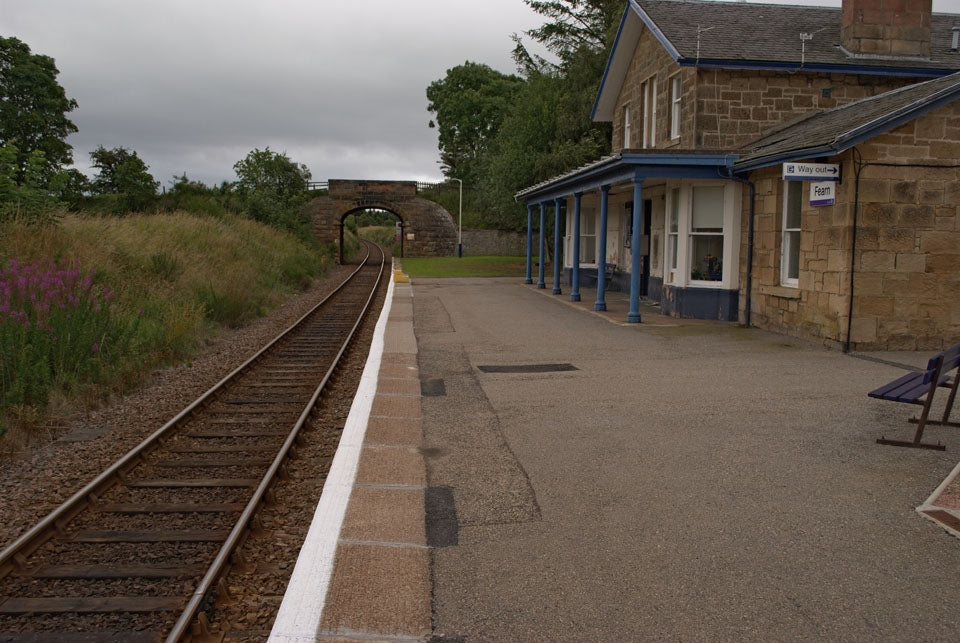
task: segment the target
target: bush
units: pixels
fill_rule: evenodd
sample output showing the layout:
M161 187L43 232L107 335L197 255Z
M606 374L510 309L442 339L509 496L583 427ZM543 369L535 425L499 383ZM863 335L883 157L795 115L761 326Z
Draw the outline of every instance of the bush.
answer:
M0 347L0 407L46 403L50 391L56 387L68 389L82 383L99 381L103 367L127 352L134 328L111 314L112 290L94 284L94 271L83 274L78 261L59 266L48 257L35 263L24 265L13 259L0 271Z

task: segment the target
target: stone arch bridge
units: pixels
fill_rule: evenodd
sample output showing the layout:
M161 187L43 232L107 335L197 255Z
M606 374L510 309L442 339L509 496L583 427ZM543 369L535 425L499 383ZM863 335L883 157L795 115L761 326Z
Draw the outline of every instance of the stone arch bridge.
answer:
M417 257L422 256L451 256L455 254L458 236L457 225L451 216L442 206L418 195L418 184L414 181L329 180L327 194L313 199L307 206L311 216L313 231L321 243L337 243L341 264L343 260L343 223L347 216L368 209L386 210L400 219L401 244L401 256Z

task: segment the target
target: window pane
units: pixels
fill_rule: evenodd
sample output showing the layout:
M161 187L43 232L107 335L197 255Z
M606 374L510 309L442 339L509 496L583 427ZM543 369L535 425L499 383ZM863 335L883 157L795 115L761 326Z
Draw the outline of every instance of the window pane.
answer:
M623 147L629 149L631 142L631 133L630 110L630 106L628 105L624 107L623 143Z
M799 273L799 261L800 231L790 231L785 233L784 238L784 249L785 257L784 268L786 279L798 279Z
M671 191L671 206L669 220L669 232L674 233L678 232L679 206L679 198L680 192L679 188L673 188Z
M804 183L800 181L787 181L787 210L785 218L785 228L790 229L799 229L801 225L802 196Z
M582 209L581 212L581 235L593 235L596 233L595 226L596 221L595 216L592 210Z
M592 264L596 264L596 237L592 235L581 235L580 250L581 257L580 258L581 263Z
M668 268L674 271L677 267L677 255L678 235L674 234L670 234L668 237Z
M691 239L692 253L691 280L722 281L723 249L723 235L693 235Z
M724 188L720 186L699 186L693 188L692 221L691 229L695 232L723 232L723 198Z
M673 139L680 137L680 118L681 114L680 105L681 79L679 74L673 77L671 81L671 93L670 134Z

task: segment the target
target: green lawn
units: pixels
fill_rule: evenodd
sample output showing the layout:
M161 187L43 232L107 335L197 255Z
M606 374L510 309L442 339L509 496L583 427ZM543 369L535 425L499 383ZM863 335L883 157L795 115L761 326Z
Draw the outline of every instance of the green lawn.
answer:
M404 272L412 277L436 278L449 277L518 277L522 278L525 274L525 257L497 256L465 256L460 258L454 257L406 258L399 260Z

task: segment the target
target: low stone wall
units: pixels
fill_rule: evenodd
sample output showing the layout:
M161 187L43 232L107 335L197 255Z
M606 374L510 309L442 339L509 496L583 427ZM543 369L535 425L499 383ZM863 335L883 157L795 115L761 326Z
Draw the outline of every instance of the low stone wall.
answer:
M463 237L463 254L470 256L526 256L526 233L511 232L496 230L470 230L464 229L462 233Z

